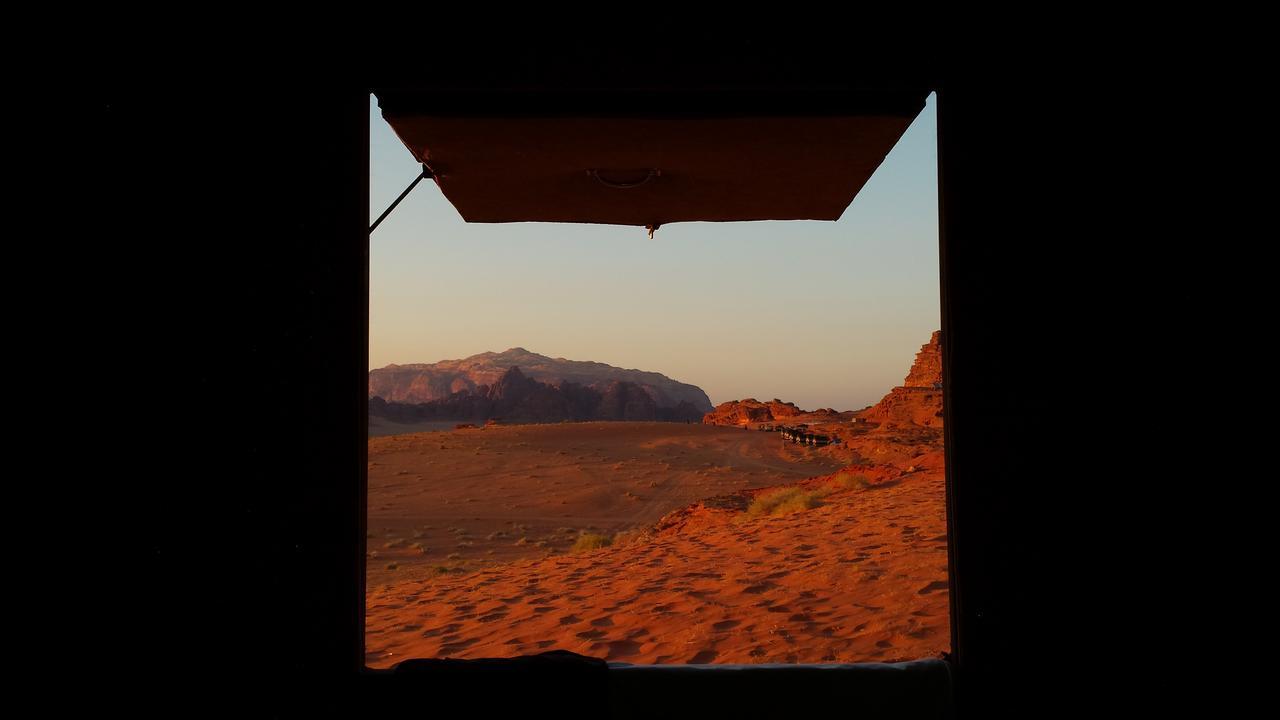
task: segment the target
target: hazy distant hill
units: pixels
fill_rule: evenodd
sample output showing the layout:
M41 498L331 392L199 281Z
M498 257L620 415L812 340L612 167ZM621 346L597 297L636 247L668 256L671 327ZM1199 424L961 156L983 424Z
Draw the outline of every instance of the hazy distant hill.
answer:
M601 389L566 381L554 386L525 376L518 367L511 367L494 384L458 391L446 397L424 403L389 403L377 396L369 399L369 413L371 417L385 418L398 423L418 423L446 420L480 422L495 418L511 423L536 423L601 420L630 421L699 421L703 413L687 401L682 401L674 407L659 407L649 393L636 383L614 380Z
M642 389L659 409L675 409L683 404L703 413L713 410L709 398L702 388L673 380L659 373L620 368L597 362L552 358L516 347L500 353L487 352L459 360L446 360L431 364L390 365L369 372L368 396L392 403L416 404L444 400L460 392L475 393L482 385L493 389L511 368L518 367L523 376L557 388L566 382L592 389L603 396L617 396L616 382L632 383Z

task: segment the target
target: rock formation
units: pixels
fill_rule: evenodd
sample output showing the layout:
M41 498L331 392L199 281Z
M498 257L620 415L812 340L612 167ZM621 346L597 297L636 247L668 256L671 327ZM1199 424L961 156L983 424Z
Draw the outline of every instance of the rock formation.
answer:
M927 427L943 427L942 365L940 332L935 330L930 341L921 348L902 386L896 387L873 407L860 413L859 417L871 422L889 425L917 425Z
M702 420L703 424L737 426L763 422L772 422L806 413L791 402L783 402L776 398L768 402L761 402L752 397L742 400L722 403L710 412L705 414Z
M480 424L495 417L509 423L535 423L600 420L659 421L695 421L702 417L702 411L687 401L682 401L672 407L660 407L643 386L628 381L615 381L600 389L563 381L555 386L526 376L519 367L511 367L491 384L484 384L454 392L446 397L423 403L389 402L377 395L369 399L369 414L402 423L425 421L464 420Z
M942 381L942 362L940 336L940 331L934 331L929 342L920 349L904 383L904 387L917 387L940 388Z
M519 367L526 378L554 387L572 383L602 393L609 393L613 383L624 382L640 387L658 408L675 409L685 402L703 414L713 408L706 393L696 386L673 380L659 373L613 367L603 363L552 358L517 347L499 353L487 352L459 360L448 360L430 364L389 365L369 372L368 396L381 398L389 403L419 404L448 399L455 393L467 391L476 392L483 386L494 387L512 367Z

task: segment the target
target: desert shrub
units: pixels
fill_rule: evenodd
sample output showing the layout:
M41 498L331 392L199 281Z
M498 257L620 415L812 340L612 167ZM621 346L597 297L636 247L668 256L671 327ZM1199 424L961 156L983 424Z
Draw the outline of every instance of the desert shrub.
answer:
M516 541L513 545L521 546L529 544L529 539L526 537L522 537Z
M582 552L594 550L612 545L612 537L603 534L593 533L584 533L579 536L570 550L572 552Z
M642 529L632 529L615 533L611 543L615 546L624 546L636 543L644 539L647 533Z
M871 487L871 482L865 475L842 471L832 478L830 482L830 486L836 489L854 489L863 490Z
M808 491L799 487L787 487L763 493L757 496L747 509L748 516L755 517L770 515L781 515L817 507L821 505L821 498L825 493L818 491Z

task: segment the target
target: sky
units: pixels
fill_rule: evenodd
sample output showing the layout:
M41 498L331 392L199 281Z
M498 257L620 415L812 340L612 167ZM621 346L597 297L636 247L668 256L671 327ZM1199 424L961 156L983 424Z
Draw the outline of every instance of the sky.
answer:
M804 408L860 409L874 403L903 380L917 351L940 326L935 101L931 94L924 109L838 221L680 223L661 226L651 241L642 227L546 223L466 224L433 182L423 181L372 234L370 245L370 369L392 364L427 363L518 347L552 357L594 361L660 373L703 388L714 404L749 397L790 401ZM370 96L370 221L378 217L421 170L385 120ZM814 312L794 313L796 303Z

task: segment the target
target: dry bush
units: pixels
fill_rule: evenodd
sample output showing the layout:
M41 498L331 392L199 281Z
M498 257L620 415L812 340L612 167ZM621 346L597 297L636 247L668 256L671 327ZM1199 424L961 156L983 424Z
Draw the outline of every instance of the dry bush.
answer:
M815 508L822 504L821 499L825 493L821 491L807 491L799 487L787 487L763 493L757 496L747 509L747 515L751 517L774 515L780 515Z
M865 475L842 471L833 477L829 484L833 489L853 489L864 490L869 488L872 483Z
M603 534L593 533L583 533L577 539L570 551L575 553L594 550L610 546L613 541L611 537Z

